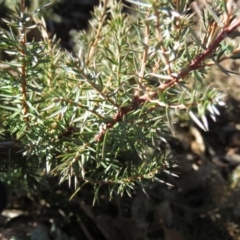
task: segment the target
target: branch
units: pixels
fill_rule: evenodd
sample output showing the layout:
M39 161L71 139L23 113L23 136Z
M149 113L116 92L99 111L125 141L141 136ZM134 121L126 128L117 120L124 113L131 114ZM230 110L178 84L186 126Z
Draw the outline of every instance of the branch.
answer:
M107 129L109 129L113 127L116 123L122 121L123 117L127 114L132 111L145 102L152 99L152 98L156 97L159 92L162 92L171 87L177 84L180 79L184 79L189 73L193 71L203 67L202 63L220 44L227 36L234 32L234 30L240 26L240 18L239 18L230 25L232 26L225 27L208 48L207 48L190 63L186 68L182 69L179 73L173 74L171 74L172 79L167 81L159 86L156 91L148 92L141 96L140 97L135 95L133 99L131 104L128 106L119 108L118 111L110 122L105 125L105 128L103 127L100 133L95 136L95 140L98 141L102 141Z

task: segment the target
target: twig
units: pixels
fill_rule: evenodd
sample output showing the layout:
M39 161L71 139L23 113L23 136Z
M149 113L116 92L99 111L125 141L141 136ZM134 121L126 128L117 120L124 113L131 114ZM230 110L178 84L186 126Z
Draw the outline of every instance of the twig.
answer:
M158 1L155 1L155 3L153 7L155 16L156 16L156 25L155 29L156 33L156 37L159 43L163 42L162 41L162 37L160 29L161 23L160 25L159 13L158 9L156 5L157 5ZM167 68L168 74L169 75L171 75L172 72L170 66L169 60L167 55L166 54L166 50L164 46L162 44L161 46L161 50L163 54L162 55L162 60L165 66L169 66L168 70Z
M91 46L88 56L86 63L87 66L90 63L95 51L97 45L100 38L100 35L103 27L104 21L106 17L106 13L108 0L104 0L103 7L103 11L99 21L99 23L96 35L95 40Z
M26 40L26 28L24 25L24 18L25 4L25 0L21 0L21 15L22 20L19 32L20 36L20 51L22 56L21 73L21 78L22 92L23 98L22 102L23 108L23 114L24 118L28 123L29 119L27 116L26 116L28 112L27 99L27 91L26 87L27 83L26 78L26 71L25 60L26 52L25 54Z
M145 29L145 33L144 50L141 62L141 67L139 75L139 83L138 81L139 87L136 89L135 96L138 96L140 91L140 87L141 88L144 76L145 68L147 60L149 47L148 48L149 40L149 36L150 32L149 27L149 25L146 21ZM147 18L149 15L149 11L146 15Z

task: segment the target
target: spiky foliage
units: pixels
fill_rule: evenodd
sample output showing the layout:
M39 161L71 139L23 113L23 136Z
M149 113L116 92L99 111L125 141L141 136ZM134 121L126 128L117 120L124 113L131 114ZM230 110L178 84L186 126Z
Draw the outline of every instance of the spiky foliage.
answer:
M225 59L239 57L239 50L230 42L225 40L229 36L234 37L240 22L225 1L215 1L213 5L206 3L205 10L196 9L196 13L188 13L188 2L184 0L163 1L151 0L144 2L132 1L132 8L126 12L122 11L123 4L108 0L104 0L95 8L88 32L82 31L75 36L76 46L78 52L75 56L61 50L56 42L48 38L44 21L35 17L36 12L28 12L22 0L9 20L4 20L9 26L9 30L0 29L0 47L8 54L12 56L12 61L1 63L2 67L0 71L1 133L0 147L7 169L22 168L24 174L31 176L45 167L46 172L60 176L60 181L73 181L77 191L85 184L89 183L94 186L97 194L100 186L108 184L111 197L113 192L122 193L131 189L137 183L143 186L149 179L159 181L158 173L167 169L173 163L170 151L160 147L174 132L175 113L188 112L194 121L205 130L209 129L205 115L209 113L214 119L217 112L216 106L221 97L221 93L210 85L206 86L205 81L206 72L212 65L216 65L227 74L228 72L219 64ZM27 42L26 37L28 29L38 27L42 34L42 40Z

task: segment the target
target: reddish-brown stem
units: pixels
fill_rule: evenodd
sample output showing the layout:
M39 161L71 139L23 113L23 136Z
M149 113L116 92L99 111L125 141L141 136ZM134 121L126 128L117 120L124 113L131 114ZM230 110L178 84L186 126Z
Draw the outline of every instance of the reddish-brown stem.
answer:
M190 63L188 67L181 70L177 75L178 76L174 78L159 86L159 90L162 91L170 87L179 81L179 79L182 79L186 77L191 71L196 70L198 69L203 61L218 47L222 40L228 36L231 33L238 27L240 26L240 19L237 20L237 21L230 26L223 29L223 30L213 42L203 53L198 56Z
M122 121L123 117L131 111L137 108L137 107L145 102L150 99L150 100L155 97L156 97L159 92L162 92L168 88L169 88L176 84L181 79L185 78L189 73L202 67L202 65L201 65L206 58L217 48L223 39L224 39L235 30L236 30L236 28L240 26L240 18L239 18L229 26L225 27L222 31L207 49L206 49L191 62L186 68L182 69L179 73L172 77L172 79L160 85L157 89L157 91L145 93L145 94L139 97L140 96L134 96L132 103L128 106L119 108L118 111L110 122L106 124L105 128L103 128L99 134L95 137L96 141L101 141L103 138L106 131L106 130L111 128L118 122Z

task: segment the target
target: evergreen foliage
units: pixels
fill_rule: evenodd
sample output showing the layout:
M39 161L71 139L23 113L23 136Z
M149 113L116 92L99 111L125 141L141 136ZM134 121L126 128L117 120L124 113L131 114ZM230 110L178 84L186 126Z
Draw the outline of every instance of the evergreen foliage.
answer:
M3 160L1 167L8 170L19 168L33 186L37 183L38 175L51 174L60 177L60 182L67 181L75 186L76 192L85 184L93 184L96 198L101 185L109 185L110 198L114 192L121 194L126 191L130 195L135 184L140 184L143 188L150 180L159 181L158 174L173 166L174 158L167 145L168 140L174 135L174 124L177 119L176 115L186 112L203 130L208 131L207 114L215 119L218 112L216 106L221 103L222 93L205 81L209 69L213 66L218 66L223 73L230 74L221 64L224 60L239 57L239 49L234 43L240 21L230 5L231 1L217 0L210 4L206 2L206 9L202 10L197 7L192 13L187 10L191 1L181 0L166 0L131 1L132 7L127 11L122 11L123 4L112 0L102 0L94 10L88 31L81 31L75 37L77 53L75 55L61 49L57 41L48 37L44 18L37 18L37 13L47 7L31 12L26 9L24 0L22 0L8 19L4 20L9 29L0 29L0 50L11 56L11 60L1 61L0 78L0 149ZM40 41L27 42L27 31L38 27L42 37Z

